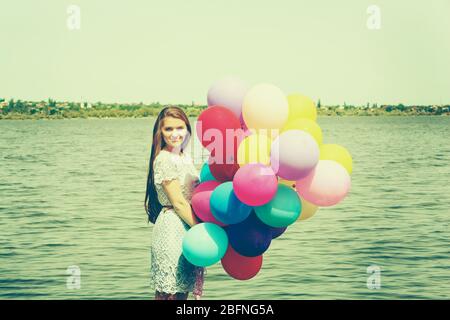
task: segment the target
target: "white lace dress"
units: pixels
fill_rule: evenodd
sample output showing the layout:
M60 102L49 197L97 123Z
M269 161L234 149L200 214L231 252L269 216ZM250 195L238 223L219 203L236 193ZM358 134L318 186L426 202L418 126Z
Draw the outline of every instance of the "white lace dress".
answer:
M189 292L199 296L203 293L204 268L195 266L188 262L182 253L182 244L183 238L186 232L190 227L178 215L173 208L165 208L161 210L153 228L151 246L151 283L153 288L157 291L170 294ZM182 188L182 192L187 201L191 201L193 190L199 179L199 174L193 163L192 158L187 154L176 154L162 149L154 161L154 180L159 202L164 206L172 206L164 191L161 182L178 179Z

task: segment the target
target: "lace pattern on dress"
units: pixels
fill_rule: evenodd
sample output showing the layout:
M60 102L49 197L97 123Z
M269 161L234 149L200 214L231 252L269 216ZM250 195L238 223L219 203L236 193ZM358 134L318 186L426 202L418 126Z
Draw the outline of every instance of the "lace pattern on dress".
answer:
M203 294L204 276L207 273L205 268L195 266L188 262L182 253L182 240L189 227L178 215L173 208L163 207L157 219L153 228L151 251L151 285L156 291L172 294L179 292L191 292L195 295L201 296ZM162 186L162 182L171 180L178 179L184 196L189 202L191 201L193 189L198 182L198 172L194 166L191 158L187 155L179 155L163 150L162 149L154 161L154 180L159 202L164 206L170 206L171 204Z

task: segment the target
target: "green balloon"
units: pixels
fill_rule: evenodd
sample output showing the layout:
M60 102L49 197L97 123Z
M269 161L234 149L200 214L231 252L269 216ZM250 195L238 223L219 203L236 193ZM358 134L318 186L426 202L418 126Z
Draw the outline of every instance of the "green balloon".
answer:
M271 201L264 205L260 206L254 208L256 214L263 223L272 227L286 227L294 223L300 215L302 207L300 198L297 193L291 188L279 182L276 195Z
M220 261L226 253L228 246L228 237L224 229L213 223L200 223L188 230L183 239L182 248L183 255L188 261L194 265L204 267L210 266Z

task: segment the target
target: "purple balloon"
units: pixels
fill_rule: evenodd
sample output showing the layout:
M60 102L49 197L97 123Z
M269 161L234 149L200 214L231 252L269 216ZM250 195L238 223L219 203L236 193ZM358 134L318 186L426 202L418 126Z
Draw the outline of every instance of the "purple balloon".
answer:
M281 133L273 142L271 148L271 165L274 172L280 177L286 180L294 181L306 177L315 167L319 160L319 146L312 136L307 132L300 130L288 130Z
M242 104L249 87L245 82L235 77L230 76L219 80L212 85L209 90L207 98L208 106L222 106L230 110L239 118L240 118L242 110Z
M280 236L286 231L287 227L273 227L271 228L272 240L278 238Z
M237 224L231 225L225 228L229 238L229 242L233 249L242 256L251 257L255 257L261 255L269 248L272 238L271 228L260 221L253 211L248 218L242 222Z

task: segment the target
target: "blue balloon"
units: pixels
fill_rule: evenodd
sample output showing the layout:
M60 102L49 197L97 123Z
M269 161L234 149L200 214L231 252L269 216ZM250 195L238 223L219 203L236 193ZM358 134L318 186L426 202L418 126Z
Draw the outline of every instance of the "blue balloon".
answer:
M271 228L272 240L278 238L280 236L286 231L287 227L283 227L275 228L273 227Z
M219 226L213 223L200 223L188 230L183 239L182 247L183 255L191 264L202 267L210 266L221 260L225 254L228 247L228 238L226 232Z
M214 217L221 222L228 225L231 224L236 224L241 222L245 220L250 214L252 210L252 207L245 204L240 201L235 194L233 190L233 181L228 181L221 184L215 188L211 195L210 200L210 205L211 211Z
M260 221L253 212L247 219L240 223L227 226L226 231L228 235L229 242L233 249L241 255L249 257L255 257L261 255L269 248L272 238L272 233L271 228Z
M202 166L200 173L200 182L210 181L212 180L216 180L214 176L213 176L208 165L207 160Z

